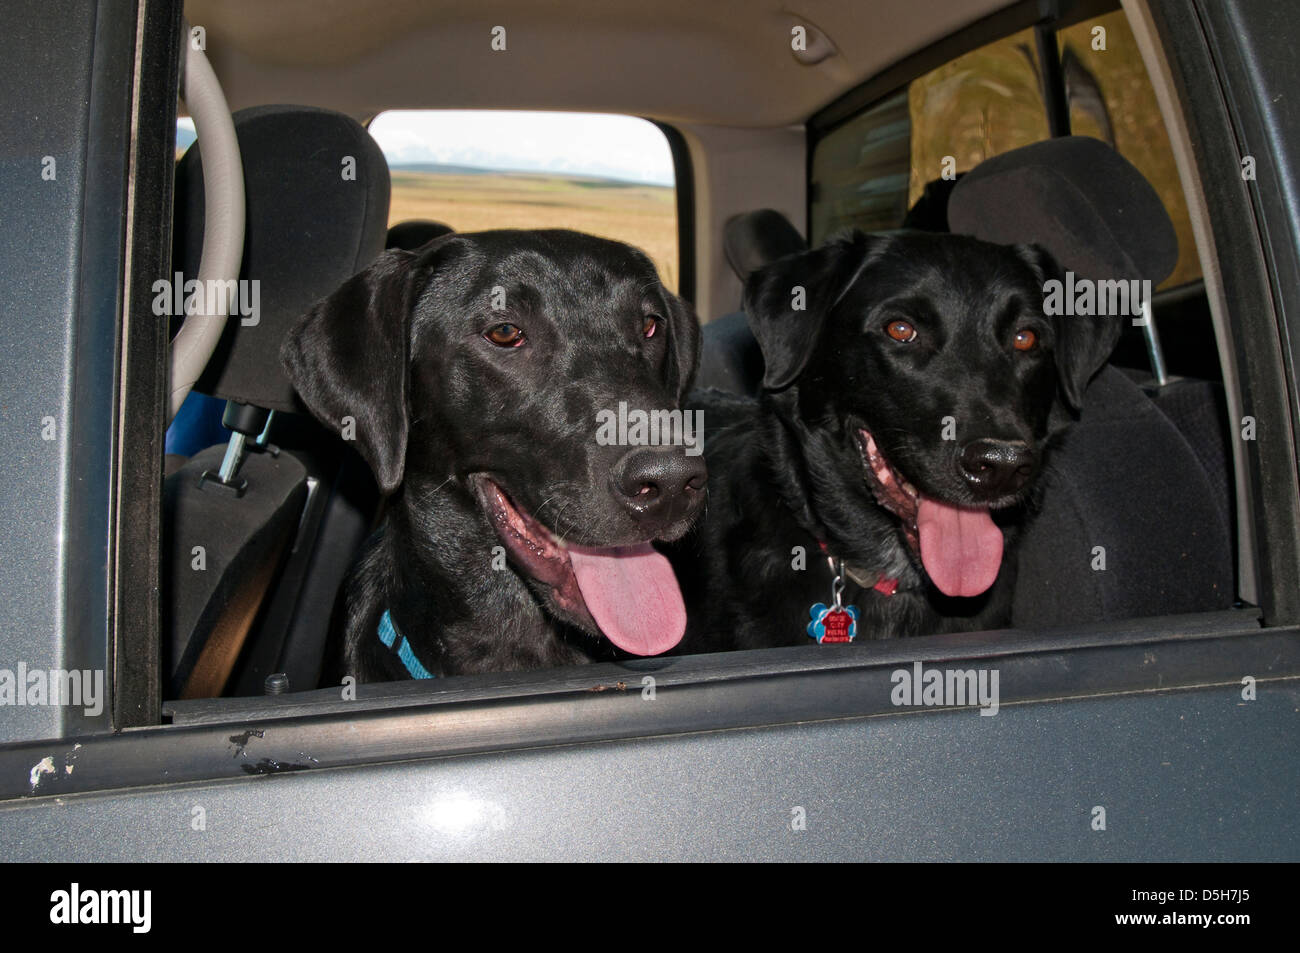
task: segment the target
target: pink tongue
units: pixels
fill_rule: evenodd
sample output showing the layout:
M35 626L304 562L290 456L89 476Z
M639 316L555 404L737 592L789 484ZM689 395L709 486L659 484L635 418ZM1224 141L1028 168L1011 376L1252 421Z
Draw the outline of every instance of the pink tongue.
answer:
M686 620L685 608L675 576L667 559L647 544L625 547L591 548L570 545L569 550L571 564L587 608L604 635L623 650L638 655L657 655L674 647L684 635Z
M1002 533L993 522L987 510L957 508L922 495L917 516L921 559L926 571L939 590L949 596L971 597L981 594L993 584L999 572L1004 544Z

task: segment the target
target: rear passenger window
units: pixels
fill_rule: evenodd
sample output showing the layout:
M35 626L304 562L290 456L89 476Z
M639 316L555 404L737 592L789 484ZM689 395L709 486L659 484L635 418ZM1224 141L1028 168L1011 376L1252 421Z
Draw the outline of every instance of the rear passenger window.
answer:
M412 220L437 221L461 232L503 228L569 228L625 242L643 250L652 259L665 285L675 292L680 287L674 166L670 147L663 133L653 124L637 117L597 114L489 111L402 111L383 112L367 128L388 159L392 180L389 226Z
M1026 30L955 59L912 82L908 88L908 111L912 121L908 207L915 206L929 183L943 180L943 174L964 173L990 157L1051 137L1039 83L1033 31Z
M1176 231L1180 253L1176 267L1160 288L1175 287L1202 277L1187 206L1158 104L1130 26L1120 10L1060 30L1058 36L1063 70L1070 104L1070 125L1072 134L1090 136L1106 141L1134 165L1156 189Z
M812 158L810 219L811 237L814 245L849 227L872 231L902 227L908 212L921 200L928 184L971 169L986 158L1050 137L1039 84L1033 30L1025 30L956 58L909 83L907 87L831 132L817 143Z
M876 231L907 227L946 230L946 177L957 176L993 156L1050 137L1033 29L1027 29L958 57L924 75L822 137L813 148L810 187L810 231L814 244L848 228ZM1067 91L1071 134L1103 139L1131 162L1156 189L1174 225L1181 253L1176 268L1159 288L1181 286L1202 277L1188 210L1155 94L1125 15L1119 9L1057 30L1057 41Z

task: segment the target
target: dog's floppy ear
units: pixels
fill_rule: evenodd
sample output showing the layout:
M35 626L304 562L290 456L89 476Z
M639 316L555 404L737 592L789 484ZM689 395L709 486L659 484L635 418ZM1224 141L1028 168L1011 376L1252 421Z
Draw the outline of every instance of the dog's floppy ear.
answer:
M1049 316L1053 323L1055 340L1054 351L1061 397L1070 411L1077 414L1082 409L1084 393L1089 383L1107 362L1119 339L1125 318L1121 315L1079 315L1058 313ZM1018 250L1036 272L1045 300L1049 293L1048 282L1060 282L1058 299L1064 305L1064 272L1053 256L1040 246L1035 244L1018 246Z
M673 350L673 371L668 384L675 389L679 405L683 401L693 382L699 364L701 334L698 317L689 303L664 289L670 314L669 319L669 334Z
M800 376L814 350L827 316L856 280L872 253L874 241L860 232L846 238L834 240L814 250L780 259L753 272L746 281L744 307L765 362L763 389L779 390L788 386Z
M281 347L281 361L300 398L318 419L354 442L369 465L383 494L391 493L402 482L409 425L408 389L411 314L426 268L417 266L422 257L408 251L392 250L380 255L369 267L347 281L331 295L313 306L295 325Z

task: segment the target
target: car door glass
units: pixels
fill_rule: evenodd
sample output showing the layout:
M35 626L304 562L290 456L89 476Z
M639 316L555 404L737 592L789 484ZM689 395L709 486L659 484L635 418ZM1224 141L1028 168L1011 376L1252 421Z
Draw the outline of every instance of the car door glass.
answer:
M884 230L900 227L930 183L948 181L990 157L1049 137L1032 30L1025 30L954 59L912 81L908 86L840 126L817 142L812 160L810 223L814 245L843 229Z
M646 252L669 290L678 291L678 251L675 178L671 149L661 129L638 117L595 114L451 110L392 110L379 114L367 127L388 158L392 179L389 226L412 220L436 221L461 233L498 228L569 228L628 243Z
M1179 262L1159 288L1175 287L1202 277L1188 210L1171 147L1154 92L1134 37L1122 11L1115 11L1059 30L1058 38L1070 109L1071 133L1097 138L1110 144L1135 166L1155 188L1174 225L1179 245Z

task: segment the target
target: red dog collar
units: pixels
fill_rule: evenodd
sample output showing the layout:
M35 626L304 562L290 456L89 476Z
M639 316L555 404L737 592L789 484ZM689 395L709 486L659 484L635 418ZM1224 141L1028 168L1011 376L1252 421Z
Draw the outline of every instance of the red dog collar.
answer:
M897 590L899 583L897 578L885 577L881 573L870 587L885 596L893 596ZM856 582L866 588L861 578L863 574L859 573L850 565L846 563L845 567L847 575ZM830 557L829 550L825 542L819 540L818 544L823 554Z

